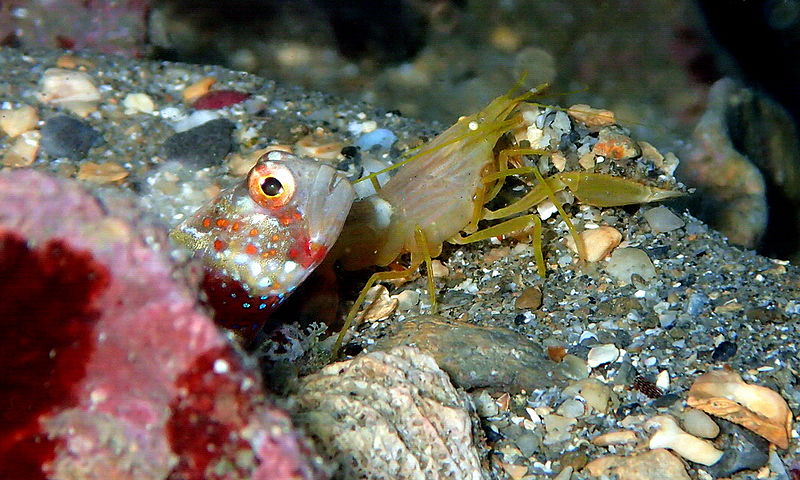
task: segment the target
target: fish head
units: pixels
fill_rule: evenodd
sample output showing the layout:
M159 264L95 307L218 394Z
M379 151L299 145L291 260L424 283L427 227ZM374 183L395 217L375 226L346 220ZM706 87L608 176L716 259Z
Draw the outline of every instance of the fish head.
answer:
M202 257L207 270L219 278L238 282L247 294L261 304L252 307L264 309L279 302L288 295L320 264L339 235L355 196L350 182L330 165L308 158L302 158L283 151L271 150L261 157L242 182L221 192L218 196L173 230L172 238Z

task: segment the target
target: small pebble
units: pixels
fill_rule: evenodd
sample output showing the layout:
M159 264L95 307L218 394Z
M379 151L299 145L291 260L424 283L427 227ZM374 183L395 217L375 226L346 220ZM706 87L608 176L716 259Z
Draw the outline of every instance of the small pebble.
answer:
M738 348L736 343L727 340L720 343L714 350L712 354L712 360L719 362L723 362L728 360L733 357L736 353Z
M623 235L615 228L608 226L602 226L595 229L585 230L579 234L583 242L586 252L586 259L590 262L596 262L608 256L620 243ZM573 236L569 236L565 238L567 246L573 251L578 252Z
M588 462L588 458L585 447L581 447L579 448L565 453L561 456L560 461L562 468L570 467L576 470L581 470Z
M567 378L574 380L578 380L589 377L590 369L584 360L574 355L568 354L567 353L559 364L559 371Z
M91 76L84 72L57 68L50 68L45 71L41 80L41 89L38 95L40 101L66 109L81 117L85 117L96 110L97 103L101 100L100 92L94 84Z
M603 364L614 362L619 356L620 351L614 344L604 344L591 348L588 354L587 363L590 368L595 368Z
M380 146L382 149L387 150L396 142L397 137L394 133L387 129L379 128L362 135L355 141L355 145L365 151L369 150L375 146Z
M143 93L130 93L124 98L122 103L125 108L125 114L143 113L150 114L154 111L155 105L151 97Z
M690 408L681 413L680 417L684 430L693 435L703 438L711 439L716 438L720 431L719 427L709 415L702 411L694 408Z
M16 110L0 110L0 128L10 137L15 137L23 133L31 130L35 128L38 122L38 115L36 111L32 106L24 105Z
M76 160L85 158L90 148L102 143L102 137L100 133L85 122L64 114L52 117L46 121L41 131L41 148L49 155L55 157L64 157Z
M298 156L310 157L322 160L334 160L338 158L343 147L343 143L325 136L311 134L303 137L295 143L295 151Z
M407 311L412 309L419 303L420 295L418 291L409 289L392 296L398 300L398 310L403 311Z
M580 394L590 406L600 413L606 413L608 409L611 398L611 390L609 386L595 379L589 378L590 379L585 379L580 382Z
M127 177L129 173L125 168L117 164L110 162L100 163L90 162L86 162L80 165L76 178L100 184L109 183L121 180Z
M618 160L633 158L639 155L640 151L638 145L629 137L619 132L617 127L605 127L600 130L599 137L597 143L593 146L591 151L596 155Z
M538 285L524 289L515 301L515 308L522 310L522 309L533 310L538 309L542 304L542 292Z
M185 88L182 92L182 97L184 102L190 104L208 92L213 84L217 82L216 78L208 76L210 77L204 77L193 84Z
M745 470L756 470L768 463L769 459L769 442L756 434L740 426L725 420L719 420L720 432L720 439L726 447L724 454L718 463L709 467L708 471L716 478L729 477L738 472Z
M568 108L567 113L574 119L585 124L588 128L597 128L611 125L616 123L615 115L613 111L597 109L585 104L577 104Z
M192 107L198 110L202 110L211 109L209 110L219 109L239 103L245 100L251 96L247 93L233 90L212 90L199 97L192 103Z
M205 123L184 132L178 133L167 139L162 146L164 155L169 160L178 161L191 168L202 168L221 163L225 156L232 148L231 134L235 127L233 123L225 119L217 119Z
M648 210L644 213L644 217L654 233L668 232L685 226L685 222L668 208L663 206L659 206Z
M580 401L576 399L569 399L565 401L558 407L557 412L558 414L568 418L577 418L583 416L586 412L586 408L584 404Z
M622 284L629 284L631 281L631 275L637 274L647 281L652 280L656 275L655 267L650 259L643 250L636 248L620 248L615 250L607 264L606 269L607 273L613 277L618 282Z
M605 433L593 438L590 442L597 446L622 445L636 443L637 440L636 433L630 430L621 430Z
M2 165L14 168L26 167L32 164L35 160L39 147L41 136L40 131L35 130L22 133L5 153L2 158Z

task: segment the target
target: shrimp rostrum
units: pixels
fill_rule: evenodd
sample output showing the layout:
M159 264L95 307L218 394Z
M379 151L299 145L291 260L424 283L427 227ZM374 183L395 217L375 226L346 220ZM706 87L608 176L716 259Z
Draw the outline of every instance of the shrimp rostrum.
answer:
M427 269L427 283L432 309L436 308L431 259L440 255L444 241L464 244L522 231L531 231L538 272L544 277L545 267L541 242L541 221L537 214L527 213L530 208L548 199L557 207L575 241L580 259L585 258L582 241L556 196L557 191L569 189L578 200L589 205L605 207L651 202L682 195L677 191L653 187L627 178L589 172L563 172L544 178L536 167L521 166L519 159L526 155L551 155L553 151L514 147L495 152L498 141L508 132L523 128L526 124L519 107L547 86L543 85L519 95L514 95L514 89L495 99L479 112L459 119L454 125L414 151L405 159L386 170L397 168L397 172L374 194L355 202L332 253L348 271L375 266L387 266L405 254L411 254L408 268L375 273L371 276L346 318L334 348L335 354L369 290L376 282L409 277L425 262ZM508 176L532 174L538 179L536 185L521 198L498 210L487 210L486 204L496 197ZM479 229L481 220L498 220L496 224ZM358 180L374 179L382 170Z

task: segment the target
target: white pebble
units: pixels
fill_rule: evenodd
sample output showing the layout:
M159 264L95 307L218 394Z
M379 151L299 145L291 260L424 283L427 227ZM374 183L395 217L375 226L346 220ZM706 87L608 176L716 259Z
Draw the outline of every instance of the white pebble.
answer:
M631 281L631 275L637 274L646 280L653 279L656 275L655 267L647 255L643 250L635 248L618 248L613 253L606 267L606 271L610 275L618 282L622 284L629 284Z
M155 106L151 97L143 93L130 93L124 98L122 103L125 108L125 114L142 113L151 114L154 110Z
M587 363L590 368L595 368L600 365L616 361L619 356L619 349L613 344L605 344L596 346L591 349L588 354Z
M220 114L212 110L198 110L185 118L181 119L174 124L175 131L179 133L201 125L215 119L219 118Z
M646 220L654 233L667 232L681 228L685 225L685 222L668 208L663 206L661 206L650 209L644 213L645 220Z

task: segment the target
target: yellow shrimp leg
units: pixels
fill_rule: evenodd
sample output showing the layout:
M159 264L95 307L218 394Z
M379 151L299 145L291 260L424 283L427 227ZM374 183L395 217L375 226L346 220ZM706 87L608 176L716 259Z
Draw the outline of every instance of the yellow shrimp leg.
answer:
M542 248L542 226L540 218L534 214L530 214L513 218L466 236L457 235L447 241L456 244L467 244L485 240L494 237L506 235L515 232L523 231L529 228L533 228L532 238L535 258L537 266L537 271L541 277L545 277L546 271Z
M368 292L377 282L405 278L411 276L419 267L423 262L426 264L427 276L427 285L431 302L431 312L436 313L437 305L433 275L432 260L426 238L421 227L417 226L415 229L415 236L416 250L412 252L411 264L407 269L396 271L377 272L370 277L361 291L358 297L348 313L343 326L332 349L332 356L335 357L341 347L345 335L351 326Z
M550 200L559 212L576 244L579 260L584 261L587 257L583 241L563 207L554 194L556 190L563 190L564 186L556 185L561 188L554 189L552 184L542 176L537 167L533 166L513 169L508 169L487 177L484 181L493 181L495 177L500 178L514 174L523 173L532 173L536 176L538 183L534 190L516 202L502 209L492 212L487 210L484 215L485 219L503 218L526 210L545 199L541 198L536 202L530 201L531 194L539 188L539 195L544 192L545 198ZM545 150L529 149L508 149L500 152L501 164L507 164L507 157L513 155L544 155L553 153Z

